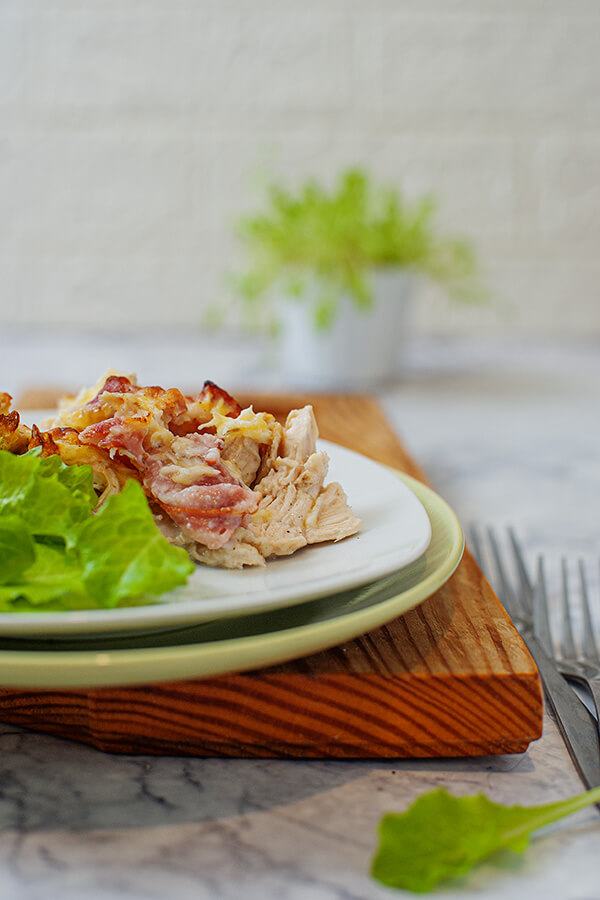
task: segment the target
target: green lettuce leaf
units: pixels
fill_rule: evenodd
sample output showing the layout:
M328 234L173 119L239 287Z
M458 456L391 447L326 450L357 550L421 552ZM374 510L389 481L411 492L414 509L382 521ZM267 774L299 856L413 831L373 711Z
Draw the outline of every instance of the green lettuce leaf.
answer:
M194 567L186 552L169 544L157 528L140 485L132 479L119 495L112 496L97 514L92 512L98 500L93 488L93 473L89 466L65 466L57 455L45 458L34 452L19 456L0 450L0 612L105 607L137 602L141 595L158 595L186 582Z
M35 562L35 547L34 542L24 522L17 516L8 515L0 518L0 584L19 576Z
M70 490L72 496L75 500L88 508L93 509L97 504L97 497L94 490L93 483L93 472L90 466L86 465L74 465L68 466L61 463L61 468L57 471L57 475L59 482ZM58 457L49 457L46 461L46 472L47 470L47 462L51 459L58 459Z
M88 518L97 501L93 487L91 466L71 467L65 465L58 456L42 457L36 453L28 453L18 457L6 451L0 451L0 516L15 515L22 519L32 535L47 535L60 537L70 544L78 523Z
M160 594L184 583L194 567L186 551L168 543L156 526L142 490L137 482L130 481L120 494L112 496L94 517L85 522L81 530L78 548L83 566L83 577L87 592L99 603L112 607L126 597L135 596L145 592Z
M58 547L35 542L35 560L32 566L13 579L0 585L0 609L10 612L15 601L19 601L18 605L21 610L43 606L47 608L54 601L58 601L61 608L75 609L105 604L93 604L86 600L86 594L82 576L82 568L75 552Z
M481 793L473 796L457 797L440 788L420 796L403 814L389 813L382 818L379 828L380 843L372 864L371 873L375 879L388 886L421 893L430 891L441 881L466 874L474 865L502 848L521 853L527 848L531 832L600 800L600 787L566 800L537 807L505 806L493 802Z

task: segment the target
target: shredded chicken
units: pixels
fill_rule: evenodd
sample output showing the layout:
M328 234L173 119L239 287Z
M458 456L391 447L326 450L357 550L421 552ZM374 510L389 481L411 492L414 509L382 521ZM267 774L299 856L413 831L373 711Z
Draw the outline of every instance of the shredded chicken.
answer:
M256 478L261 461L260 445L251 438L237 435L226 442L222 455L223 459L230 468L235 467L235 471L248 487L252 485Z
M318 429L312 406L307 406L291 411L286 420L283 439L281 456L305 462L316 449L316 442L318 435Z
M337 482L323 487L328 468L328 459L325 453L316 451L317 426L311 406L289 413L283 432L282 449L289 455L275 459L268 473L255 484L255 490L263 494L258 507L247 525L236 530L229 541L216 551L205 551L198 546L194 557L208 565L239 568L247 564L250 556L262 565L270 557L290 555L308 544L339 540L358 532L361 523L348 506L346 495Z
M10 410L11 397L0 393L0 447L18 454L39 446L43 455L58 454L66 464L90 464L100 505L133 477L144 490L158 526L170 542L186 548L192 558L207 565L234 568L263 565L268 558L290 555L308 544L339 540L358 532L361 521L351 512L340 484L324 485L328 467L328 455L316 449L318 429L311 405L290 412L283 428L271 414L245 409L214 383L206 382L199 396L185 396L178 390L138 386L134 376L109 371L95 386L61 402L56 416L42 429L22 426L18 413Z

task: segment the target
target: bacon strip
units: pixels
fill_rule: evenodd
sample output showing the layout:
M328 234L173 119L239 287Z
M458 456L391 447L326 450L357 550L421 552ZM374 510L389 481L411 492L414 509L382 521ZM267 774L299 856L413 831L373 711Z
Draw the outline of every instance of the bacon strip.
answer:
M19 414L16 410L10 411L12 397L8 394L4 392L0 392L0 449L19 454L26 451L31 435L30 429L21 424Z
M80 435L81 442L127 456L140 473L143 486L150 497L155 500L188 537L214 550L222 547L233 533L258 506L259 496L234 477L221 460L222 441L212 435L198 434L176 437L166 431L160 434L163 442L148 446L152 432L147 429L147 418L111 418L85 428ZM172 473L174 468L185 479L186 474L193 471L194 466L209 469L205 474L195 477L191 485L176 481Z
M212 407L218 403L221 403L221 413L235 418L240 415L242 409L238 402L226 391L210 380L206 380L203 385L203 389L198 399L202 402L208 401Z

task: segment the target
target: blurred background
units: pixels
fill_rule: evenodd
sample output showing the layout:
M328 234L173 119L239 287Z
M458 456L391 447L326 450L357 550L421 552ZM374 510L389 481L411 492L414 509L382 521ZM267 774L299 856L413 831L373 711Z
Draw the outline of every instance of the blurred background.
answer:
M89 374L72 355L85 346L90 369L131 366L140 354L123 348L144 345L154 355L167 333L180 336L164 352L161 370L175 379L194 361L200 382L210 372L194 353L203 346L216 377L238 379L239 319L228 274L243 258L234 230L243 212L265 209L265 185L272 180L294 191L312 177L327 189L350 167L359 166L374 182L394 186L407 200L436 195L438 232L467 237L490 299L475 306L452 303L427 278L417 281L410 329L415 341L469 339L475 349L494 339L589 342L600 336L598 233L600 225L600 9L594 0L423 0L416 2L337 0L272 0L207 2L118 0L2 0L0 7L0 343L3 384L14 391L25 378L22 351L56 383ZM207 339L207 312L221 308L220 330ZM259 355L247 369L259 377ZM109 341L116 351L103 365Z

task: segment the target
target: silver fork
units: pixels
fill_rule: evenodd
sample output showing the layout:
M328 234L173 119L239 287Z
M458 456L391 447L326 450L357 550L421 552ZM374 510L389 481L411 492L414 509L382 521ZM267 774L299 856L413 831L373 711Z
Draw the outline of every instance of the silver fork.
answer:
M485 573L510 617L521 633L533 632L533 602L534 588L530 580L520 547L512 528L507 529L511 545L513 563L517 573L517 584L516 588L509 574L509 566L504 557L501 546L494 530L488 527L486 531L487 539L493 560L494 570L489 566L484 549L485 540L480 529L472 524L468 530L470 548L481 569Z
M539 596L541 591L540 582L535 587L530 580L521 550L513 529L508 529L512 561L517 574L517 586L509 575L510 566L506 561L494 531L487 528L487 539L494 562L493 568L487 565L488 555L483 553L484 537L479 529L472 525L468 531L470 548L483 572L487 574L507 612L519 630L538 667L547 699L554 713L560 732L583 782L590 788L600 784L600 727L563 676L538 636L543 632L543 618L540 614Z
M587 578L583 560L578 560L578 570L583 618L583 629L581 635L581 651L577 648L573 632L572 611L573 599L570 590L567 562L564 556L561 560L561 628L558 653L552 637L549 619L547 589L542 561L538 561L539 607L539 631L538 636L545 648L555 660L559 671L582 684L587 688L593 699L597 717L600 721L600 655L594 635L594 627L590 609Z

